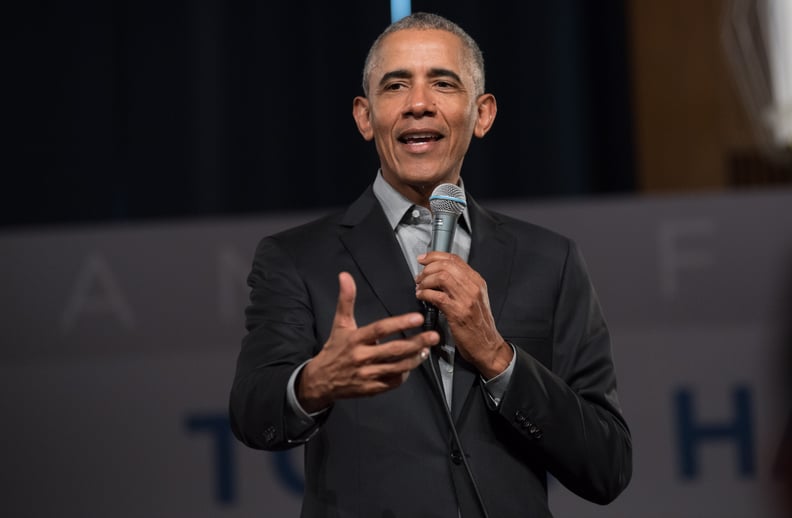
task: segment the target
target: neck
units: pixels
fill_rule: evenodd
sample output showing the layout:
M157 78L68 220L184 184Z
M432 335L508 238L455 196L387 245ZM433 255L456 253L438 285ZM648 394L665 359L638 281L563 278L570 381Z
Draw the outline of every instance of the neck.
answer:
M382 176L385 180L392 187L415 205L422 206L426 208L430 208L429 199L431 195L438 185L445 183L452 183L459 186L459 176L453 181L444 181L431 183L401 184L395 184L390 182L387 177Z

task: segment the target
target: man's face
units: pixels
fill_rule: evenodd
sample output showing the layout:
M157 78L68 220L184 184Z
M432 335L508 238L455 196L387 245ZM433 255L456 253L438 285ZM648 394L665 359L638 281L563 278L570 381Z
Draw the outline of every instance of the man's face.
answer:
M385 37L375 58L374 66L368 80L369 98L355 97L353 112L358 128L365 139L375 141L384 179L413 202L425 204L434 187L441 183L457 183L463 160L473 134L481 138L489 130L496 113L495 99L490 93L476 97L465 48L457 36L445 30L400 30Z

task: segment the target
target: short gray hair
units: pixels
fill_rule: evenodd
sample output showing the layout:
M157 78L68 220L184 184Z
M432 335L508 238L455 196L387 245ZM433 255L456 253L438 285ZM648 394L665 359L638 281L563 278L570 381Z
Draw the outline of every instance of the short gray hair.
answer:
M482 53L478 45L472 37L459 26L453 22L441 16L429 13L416 12L388 26L377 38L372 45L366 58L363 70L362 85L364 93L368 97L368 83L374 64L374 58L380 48L383 39L390 34L398 31L411 29L418 30L442 30L453 34L460 38L468 54L467 65L472 76L476 95L484 94L485 82L484 61Z

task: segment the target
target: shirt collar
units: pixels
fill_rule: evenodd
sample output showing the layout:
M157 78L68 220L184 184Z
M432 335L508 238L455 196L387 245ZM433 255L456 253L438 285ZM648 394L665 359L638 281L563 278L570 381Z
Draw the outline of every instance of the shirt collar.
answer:
M391 186L383 177L379 169L372 187L375 196L381 204L391 228L395 230L401 222L406 212L412 208L414 204ZM465 228L472 234L467 205L460 217L460 225ZM459 183L459 187L464 191L464 185L461 177Z

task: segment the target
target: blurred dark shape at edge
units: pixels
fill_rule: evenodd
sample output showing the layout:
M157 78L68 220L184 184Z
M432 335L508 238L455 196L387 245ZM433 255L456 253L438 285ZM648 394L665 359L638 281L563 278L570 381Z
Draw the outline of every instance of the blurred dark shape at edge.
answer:
M781 284L783 289L778 320L782 326L781 338L782 342L780 364L781 368L782 396L782 402L787 413L783 433L780 439L773 467L773 477L776 483L776 496L780 499L786 516L792 517L792 249L787 254L788 259L787 263L788 267L786 282Z

